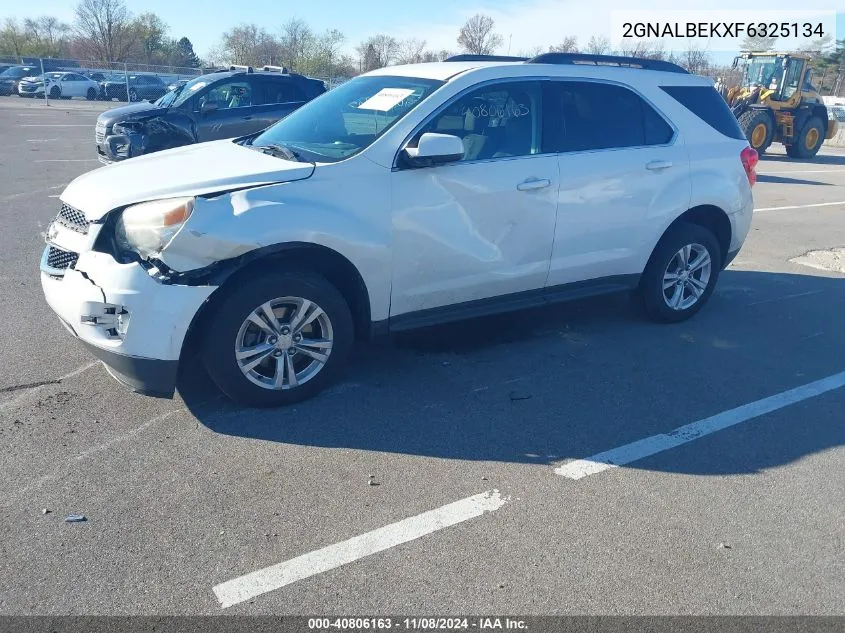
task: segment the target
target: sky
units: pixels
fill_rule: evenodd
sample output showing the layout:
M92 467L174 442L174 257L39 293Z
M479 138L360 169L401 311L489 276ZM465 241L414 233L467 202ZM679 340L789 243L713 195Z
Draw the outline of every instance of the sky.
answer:
M506 53L509 45L511 54L560 42L567 35L575 35L583 46L592 34L611 36L611 12L646 7L650 12L661 9L708 9L717 21L721 19L717 3L689 0L682 5L676 0L653 0L635 6L628 0L524 0L428 0L424 2L406 0L320 0L304 1L206 0L191 3L184 0L125 0L132 13L155 12L168 24L173 37L187 36L201 57L220 41L221 33L240 23L257 23L271 32L278 32L282 24L292 17L304 19L315 32L335 28L347 35L346 49L350 54L359 42L371 34L386 33L401 39L411 37L426 40L429 48L457 50L456 37L461 24L474 13L484 13L494 18L498 32L503 35L505 44L500 53ZM0 0L0 18L9 16L21 18L47 14L68 22L73 20L74 0ZM794 0L744 0L742 8L771 11L796 9ZM813 0L809 5L814 9L840 9L837 19L837 38L845 38L845 13L841 12L842 0ZM732 54L716 53L713 57L728 59ZM736 4L722 2L725 10L735 8Z

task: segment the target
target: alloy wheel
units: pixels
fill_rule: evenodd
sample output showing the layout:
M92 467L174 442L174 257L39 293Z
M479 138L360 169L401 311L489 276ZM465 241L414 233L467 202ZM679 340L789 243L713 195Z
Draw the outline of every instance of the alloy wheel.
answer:
M694 243L684 246L671 258L663 274L663 297L667 306L676 311L687 310L697 303L706 290L710 281L712 269L712 260L710 254L706 248L700 244Z
M266 302L254 309L243 322L237 334L234 349L235 359L242 374L254 384L269 390L287 390L296 388L314 378L324 367L331 353L333 344L333 331L331 322L325 311L314 302L300 297L281 297Z

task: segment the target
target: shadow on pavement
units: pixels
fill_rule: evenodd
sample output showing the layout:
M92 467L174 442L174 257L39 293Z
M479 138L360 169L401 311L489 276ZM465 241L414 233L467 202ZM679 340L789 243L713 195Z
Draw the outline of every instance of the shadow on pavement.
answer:
M181 380L180 393L197 420L217 433L264 441L307 446L341 448L461 460L488 460L528 464L547 464L584 457L653 435L845 370L845 329L841 326L845 300L845 278L729 270L723 273L709 305L691 321L673 326L644 322L623 294L432 328L400 336L383 345L359 346L342 384L307 402L277 410L242 409L228 402L212 409L205 405L214 386L198 372ZM773 413L782 423L762 427L741 459L713 451L699 461L653 458L627 467L704 474L751 473L778 466L845 443L845 391L839 390ZM815 407L811 427L801 416L806 407Z
M829 165L845 165L845 155L819 154L810 159L797 158L793 158L783 155L777 155L765 154L762 158L762 162L785 163L803 164L808 166Z
M831 183L827 183L814 180L801 179L763 174L758 174L757 179L758 182L780 184L818 185L831 186Z

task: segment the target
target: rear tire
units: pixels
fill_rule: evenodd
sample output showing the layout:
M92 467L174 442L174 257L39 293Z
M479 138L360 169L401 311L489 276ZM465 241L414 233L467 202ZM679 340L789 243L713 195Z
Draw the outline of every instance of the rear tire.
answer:
M49 94L51 98L55 99L59 99L61 95L61 92L59 87L54 85L51 89Z
M660 241L651 256L635 293L636 299L648 317L655 321L667 323L679 322L691 318L707 303L713 291L722 267L722 256L718 241L713 233L700 225L684 223L671 228Z
M97 95L97 91L93 88L89 88L87 91L86 95L86 99L90 101L92 101L96 99Z
M820 117L812 117L807 122L798 136L797 142L786 147L787 155L794 158L812 158L816 156L824 141L824 126Z
M761 155L766 151L773 141L774 133L774 122L771 116L766 110L752 109L742 114L738 120L740 126L750 146L754 149Z
M239 404L255 407L271 407L289 404L312 397L332 382L351 351L354 339L353 321L348 305L339 291L324 278L312 272L289 271L265 275L239 285L230 291L218 302L203 344L203 360L210 377L225 394ZM270 305L270 318L264 318L269 313L261 307ZM306 324L298 320L299 314L308 315L302 317Z
M129 101L132 102L136 102L138 101L138 97L137 93L134 89L130 89L129 94Z

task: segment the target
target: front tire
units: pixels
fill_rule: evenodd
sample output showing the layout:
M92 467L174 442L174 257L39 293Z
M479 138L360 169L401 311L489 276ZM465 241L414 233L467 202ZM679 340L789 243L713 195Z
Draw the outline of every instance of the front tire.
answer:
M51 89L49 94L52 99L59 99L61 95L61 92L59 87L54 85Z
M663 237L653 252L640 281L635 297L651 320L667 323L681 322L694 316L710 298L721 270L722 256L719 244L713 233L700 225L683 223L671 228Z
M340 292L324 278L314 273L290 271L263 276L240 285L225 294L218 303L203 345L203 359L210 377L225 394L240 404L256 407L274 407L296 402L315 396L332 381L351 351L354 338L354 327L349 307Z
M809 119L800 133L796 143L786 147L787 155L794 158L811 158L815 157L822 145L825 135L823 121L818 117L813 117Z
M750 146L754 149L761 155L766 151L773 141L774 133L774 121L770 115L766 110L752 109L742 114L738 120L740 126L748 141Z

